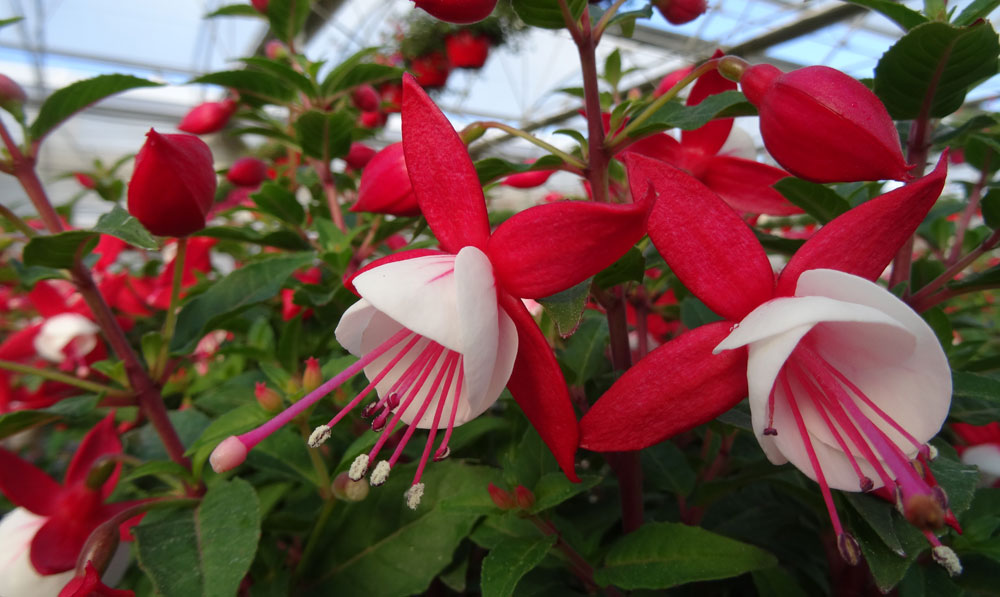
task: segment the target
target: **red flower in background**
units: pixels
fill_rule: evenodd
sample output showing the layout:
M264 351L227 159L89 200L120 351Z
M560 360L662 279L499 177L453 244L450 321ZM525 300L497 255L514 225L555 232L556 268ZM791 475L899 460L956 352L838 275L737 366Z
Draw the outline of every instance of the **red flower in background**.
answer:
M413 190L404 156L402 143L394 143L384 148L369 159L363 170L359 185L357 202L351 207L349 211L390 214L400 216L414 216L420 214L420 208Z
M416 7L424 10L436 18L445 21L458 24L468 24L482 20L489 16L497 4L497 0L414 0Z
M460 30L445 37L445 46L448 59L455 68L465 68L478 69L484 65L488 57L491 44L490 37L483 35L479 35L467 30Z
M444 52L437 51L410 59L409 68L418 84L425 89L435 89L442 88L446 85L452 66Z
M218 102L204 102L189 111L178 125L178 129L185 132L198 135L213 133L223 129L237 109L237 103L231 99L226 99Z

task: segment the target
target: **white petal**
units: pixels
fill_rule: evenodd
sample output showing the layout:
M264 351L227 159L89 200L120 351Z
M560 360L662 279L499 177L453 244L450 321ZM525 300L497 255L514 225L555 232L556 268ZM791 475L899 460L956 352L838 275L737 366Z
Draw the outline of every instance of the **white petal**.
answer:
M464 365L464 381L470 403L477 405L483 401L491 379L497 355L499 334L497 292L491 265L486 255L476 248L471 246L462 248L455 258L455 283L457 294L458 319L462 337L461 348Z
M725 142L718 152L719 155L742 158L749 160L755 160L757 152L754 142L750 135L740 127L734 125L731 129L730 133Z
M335 335L339 343L352 354L359 357L363 355L362 348L362 340L364 332L373 317L378 311L366 300L362 298L346 310L342 316L335 331Z
M512 372L518 349L518 337L517 330L512 319L501 309L498 314L499 325L498 348L492 370L488 388L479 401L470 401L470 420L482 413L495 403L507 384Z
M88 354L96 347L97 341L95 334L99 331L98 326L91 320L77 313L61 313L45 320L39 332L34 339L34 347L39 356L51 362L60 363L67 358L63 351L72 341L77 340L76 347L79 357Z
M978 467L985 477L994 479L1000 476L1000 445L994 444L981 444L966 448L961 456L962 462L968 465L973 465Z
M72 570L52 575L39 575L30 562L30 543L37 531L49 519L34 514L19 506L0 519L0 594L4 597L40 597L48 595L57 595L63 587L75 575Z
M456 351L462 351L462 335L458 318L457 299L454 270L455 255L434 255L389 263L366 271L354 278L353 283L359 294L376 308L406 328L431 339L446 347Z

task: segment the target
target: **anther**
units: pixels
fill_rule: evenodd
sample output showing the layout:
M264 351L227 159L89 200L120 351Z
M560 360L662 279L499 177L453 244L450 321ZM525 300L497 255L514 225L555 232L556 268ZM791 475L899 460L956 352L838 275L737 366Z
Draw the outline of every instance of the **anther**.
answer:
M390 470L390 466L387 461L384 460L377 463L370 477L370 486L379 486L385 483L389 475Z
M768 436L776 436L778 435L778 431L773 427L766 427L763 431L763 435Z
M386 425L391 412L387 410L381 413L373 419L371 426L372 431L377 432L381 431Z
M839 553L845 562L852 566L857 565L860 561L862 556L859 544L853 536L848 533L843 533L837 536L837 545Z
M927 459L931 461L935 460L938 457L939 453L938 449L934 445L926 444L927 452Z
M308 439L308 445L312 448L318 448L331 437L331 427L324 425L320 425L313 431Z
M910 523L919 529L937 529L944 525L945 517L945 510L940 504L935 496L926 494L920 494L909 497L906 501L904 515Z
M388 396L386 408L389 411L393 410L399 405L400 401L399 394L396 392L391 392L389 396Z
M360 414L362 418L370 418L374 416L377 410L379 403L378 399L371 402L362 409Z
M438 448L434 455L434 461L440 461L445 459L449 457L451 451L448 445Z
M963 569L960 561L957 555L950 547L939 545L932 548L932 555L934 560L940 565L945 568L949 575L953 577L961 574Z
M361 454L352 462L348 475L352 481L358 481L364 477L367 471L369 462L369 458L367 454Z
M406 504L411 510L415 510L419 505L424 492L424 483L416 483L409 488L404 494Z
M871 491L874 487L874 482L866 476L860 479L860 488L862 492L867 492Z

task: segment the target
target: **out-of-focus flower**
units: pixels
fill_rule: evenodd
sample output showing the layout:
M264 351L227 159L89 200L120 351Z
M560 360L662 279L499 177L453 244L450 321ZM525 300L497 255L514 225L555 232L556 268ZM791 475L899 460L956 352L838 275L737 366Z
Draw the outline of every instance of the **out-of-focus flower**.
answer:
M178 125L178 129L185 132L198 135L213 133L223 129L237 109L237 103L231 99L227 99L216 102L205 102L195 107L186 114Z
M266 57L272 60L279 60L289 58L289 51L287 46L279 40L269 40L265 46L265 53Z
M227 173L226 177L228 181L236 185L252 187L258 186L266 177L268 167L266 163L257 158L248 156L239 159L231 165Z
M555 172L555 170L534 170L513 174L504 178L501 184L516 188L532 188L537 187L545 183ZM531 164L535 162L532 158L524 163Z
M675 25L680 25L692 21L703 14L707 11L707 0L657 0L654 4L667 21Z
M163 236L184 236L204 228L207 214L213 203L217 183L211 151L203 141L192 135L161 135L151 128L145 143L135 158L135 167L128 189L128 212L135 217L152 233Z
M379 96L375 89L371 85L365 84L357 87L352 91L351 96L352 102L359 110L366 111L378 111L381 101Z
M452 66L444 52L436 51L426 55L417 57L410 60L409 68L419 85L426 89L437 89L445 86L451 71Z
M491 39L485 35L478 35L468 30L461 30L445 36L445 45L447 56L452 65L457 68L465 68L478 69L484 65L489 54Z
M34 514L20 506L0 518L0 595L7 597L38 597L42 595L56 595L65 584L73 578L72 570L50 575L42 575L32 565L30 559L30 550L33 538L41 527L45 525L47 517Z
M119 590L108 587L101 582L101 578L96 569L89 560L85 566L85 571L83 575L77 576L70 580L60 592L58 597L134 597L135 593L130 590Z
M404 156L402 143L393 143L372 156L364 168L359 185L357 202L349 209L353 212L365 212L390 214L400 216L412 216L419 215L420 209L412 187Z
M694 66L693 65L675 70L664 76L654 90L653 95L655 97L659 97L668 91L694 70Z
M1000 422L995 422L979 426L962 423L952 423L952 429L963 439L964 444L955 446L963 463L977 466L980 470L983 484L1000 487Z
M416 7L422 9L436 18L448 22L459 24L467 24L483 20L490 15L497 4L497 0L414 0Z
M343 158L350 168L357 170L362 170L377 153L374 149L360 142L353 142L350 147L348 154Z
M266 15L269 2L269 0L251 0L252 6L259 12Z
M73 175L79 184L85 188L90 189L94 189L96 186L94 179L89 175L85 173L81 172L75 172Z
M373 111L365 111L361 112L358 118L359 123L363 128L373 129L384 125L387 120L387 115L381 111L375 110Z

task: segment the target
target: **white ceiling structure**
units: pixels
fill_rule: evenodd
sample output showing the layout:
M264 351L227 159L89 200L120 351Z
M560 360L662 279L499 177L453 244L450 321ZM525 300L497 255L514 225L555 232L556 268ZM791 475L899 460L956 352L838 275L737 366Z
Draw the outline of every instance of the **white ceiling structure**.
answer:
M263 19L238 17L202 18L220 6L241 0L130 0L0 0L0 18L23 16L23 21L0 30L0 71L18 81L29 93L29 114L53 90L72 81L104 73L125 72L167 83L164 87L135 90L104 101L64 124L43 146L40 169L57 203L79 191L75 182L57 179L60 174L90 167L96 157L107 163L138 150L149 127L171 133L185 112L200 101L220 97L223 89L185 83L205 71L239 68L238 58L255 53L267 33ZM656 79L674 69L709 55L714 48L721 47L757 61L772 61L786 68L807 64L827 64L857 77L870 77L880 56L903 33L894 23L876 14L836 0L710 0L710 10L696 21L680 27L667 24L657 12L651 20L640 22L632 39L607 35L599 49L599 60L619 47L624 68L637 67L624 83L630 86ZM544 137L562 125L553 124L578 108L579 100L553 90L580 85L576 52L567 33L560 31L534 31L513 45L495 52L481 71L457 71L436 99L458 126L483 118L534 129ZM308 57L334 64L364 47L383 45L391 36L399 20L414 8L411 0L317 0L311 15L304 44ZM16 182L4 176L0 180L0 201L19 210L30 209ZM995 110L1000 89L1000 77L994 77L969 98ZM222 164L234 157L232 145L222 134L208 137ZM520 158L533 152L519 143L505 143L492 148ZM398 139L398 121L390 121L382 141ZM960 11L970 0L955 3ZM626 7L644 4L631 0Z

